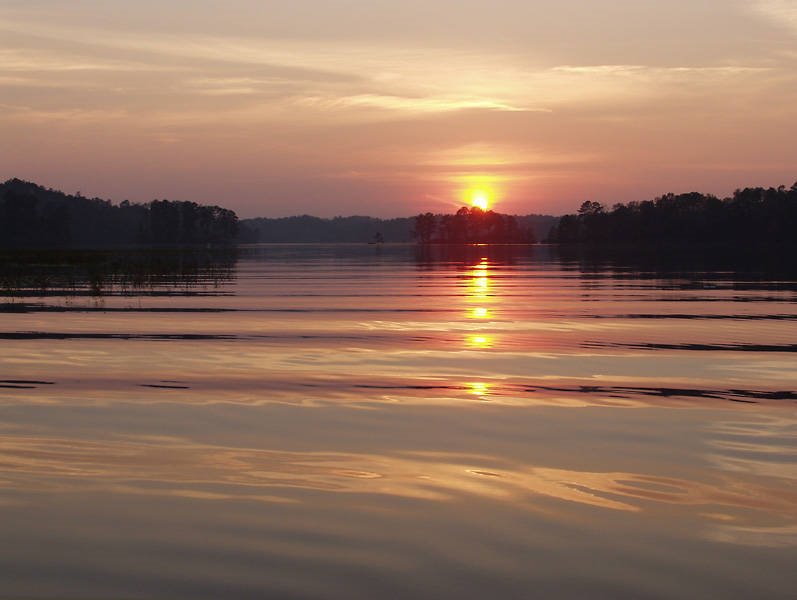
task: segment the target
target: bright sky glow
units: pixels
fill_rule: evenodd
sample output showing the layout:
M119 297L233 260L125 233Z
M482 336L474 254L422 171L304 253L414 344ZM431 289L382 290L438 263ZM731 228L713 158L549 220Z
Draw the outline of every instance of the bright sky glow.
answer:
M490 201L486 192L479 190L473 192L471 199L471 206L487 211L490 206Z
M793 0L673 0L666 2L567 0L401 0L302 0L156 1L86 0L5 0L0 6L0 178L19 177L84 195L141 201L164 197L225 204L245 216L368 214L397 217L422 211L447 212L474 201L466 195L477 189L502 212L562 214L589 198L608 204L694 189L724 195L743 185L791 185L797 177L797 3Z

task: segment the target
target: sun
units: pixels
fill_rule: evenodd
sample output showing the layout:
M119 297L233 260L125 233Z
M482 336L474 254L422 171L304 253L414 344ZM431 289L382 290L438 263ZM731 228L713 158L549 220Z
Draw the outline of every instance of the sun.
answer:
M459 202L474 208L477 208L483 211L492 210L497 201L502 197L501 190L496 182L496 178L487 176L475 176L469 177L462 181L457 193Z
M471 205L484 211L485 211L489 208L490 202L488 195L486 192L480 190L476 190L471 193Z

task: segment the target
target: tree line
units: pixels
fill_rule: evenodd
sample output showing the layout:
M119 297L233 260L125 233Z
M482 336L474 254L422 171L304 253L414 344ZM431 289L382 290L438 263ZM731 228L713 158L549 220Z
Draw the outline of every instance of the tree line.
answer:
M794 243L797 237L797 182L790 189L783 186L775 188L747 188L736 190L733 195L724 199L696 192L681 194L667 194L652 200L615 205L607 211L602 204L592 201L583 202L577 213L563 216L549 234L549 241L558 243L617 244L636 245L654 243L696 243L733 244L744 243L773 244Z
M117 205L98 198L86 198L79 194L71 195L17 179L12 179L0 185L0 245L11 246L103 246L145 244L163 245L182 244L222 244L234 242L238 232L238 218L233 211L217 206L208 206L186 201L157 200L141 204L124 201Z
M416 216L414 222L414 236L417 242L424 245L434 243L454 244L491 243L505 244L510 243L532 243L536 241L533 228L529 226L520 226L517 217L498 213L491 210L485 211L477 207L462 207L455 214L437 215L427 212Z
M420 240L416 234L418 230L418 217L403 217L386 219L364 216L354 216L325 218L304 215L291 217L243 219L240 224L239 241L253 243L361 243L382 240L388 243L407 243ZM473 224L479 219L469 217L426 213L435 224L433 230L445 223L446 234L436 233L432 236L435 242L443 242L445 237L457 237L468 238L474 230ZM535 239L544 238L559 218L545 215L511 216L521 233L530 231ZM515 227L503 222L505 215L498 215L503 223L499 224L496 216L486 217L485 222L494 227L492 233L479 234L479 238L506 239L506 233ZM526 242L528 238L521 236L521 241Z
M142 204L123 201L117 205L101 198L87 198L78 193L71 195L17 179L11 179L0 185L0 246L55 247L97 247L144 244L157 245L249 243L360 243L371 242L406 243L415 240L416 219L412 217L380 218L361 216L322 218L307 215L279 218L259 218L239 220L234 211L217 206L207 206L185 201L156 200ZM433 219L442 226L436 241L477 239L487 241L528 240L522 232L530 231L538 239L546 234L558 218L541 215L507 217L489 211L483 215L465 215L461 210L459 215L432 215Z
M241 224L240 241L250 243L362 243L378 239L377 234L381 234L383 241L394 242L411 242L411 220L406 218L382 219L364 216L356 216L325 218L306 215L277 218L258 218L243 220Z

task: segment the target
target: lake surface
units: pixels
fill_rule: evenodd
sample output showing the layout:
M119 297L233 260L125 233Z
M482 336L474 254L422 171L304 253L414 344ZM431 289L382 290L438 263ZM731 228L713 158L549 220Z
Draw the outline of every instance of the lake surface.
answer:
M0 291L0 591L3 598L724 598L796 598L797 575L797 283L787 270L725 267L697 258L675 266L636 260L583 260L540 247L478 247L420 250L409 246L261 246L226 252L83 253L63 260L48 254L4 255Z

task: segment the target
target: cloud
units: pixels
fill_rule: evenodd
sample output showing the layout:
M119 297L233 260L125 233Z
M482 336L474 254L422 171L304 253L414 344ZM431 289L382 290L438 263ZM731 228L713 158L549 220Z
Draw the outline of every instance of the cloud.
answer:
M351 96L346 96L331 100L322 98L304 98L303 104L328 108L378 108L392 111L431 112L440 112L462 110L492 110L513 112L530 111L550 112L550 109L534 109L515 106L490 98L465 98L453 96L410 97L394 95L372 94L360 94Z
M183 33L112 31L86 26L69 27L43 21L9 21L0 24L0 28L26 43L22 48L0 48L0 66L18 76L18 81L5 81L5 86L46 81L47 85L83 89L105 98L113 109L124 109L155 120L174 116L175 122L214 122L250 119L260 122L293 117L309 122L338 119L368 122L394 119L398 115L416 116L467 111L502 112L552 112L562 107L612 105L657 100L680 89L704 87L714 82L760 73L761 68L745 65L655 67L641 64L574 64L545 66L531 63L524 53L446 48L339 40L277 39ZM84 99L66 94L63 109L79 108ZM31 92L29 106L34 109L42 99Z
M70 57L61 52L42 50L11 48L0 48L0 68L5 71L14 72L63 72L96 71L130 72L143 71L170 72L176 70L172 67L151 63L115 60L102 57L74 54Z
M793 0L756 0L751 7L754 12L764 17L777 25L788 29L797 35L797 1Z

